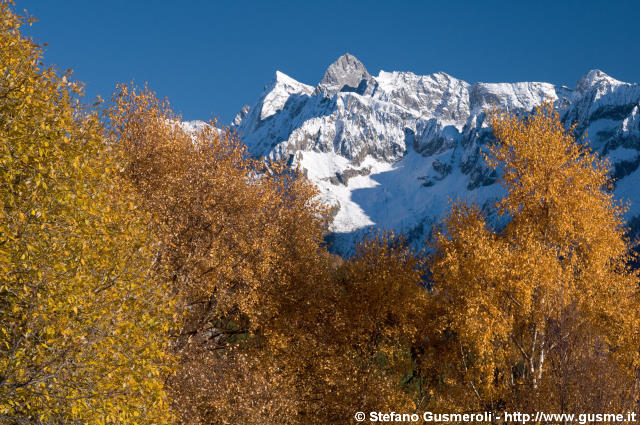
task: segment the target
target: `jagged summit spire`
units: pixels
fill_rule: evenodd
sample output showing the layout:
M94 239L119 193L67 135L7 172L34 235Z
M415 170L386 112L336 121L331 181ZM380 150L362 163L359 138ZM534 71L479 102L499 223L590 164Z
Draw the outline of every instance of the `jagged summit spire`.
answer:
M602 82L611 85L615 86L619 85L623 83L615 79L602 71L598 69L593 69L586 73L578 82L576 87L577 91L581 92L585 92L594 86Z
M328 67L318 87L326 93L332 94L338 92L345 86L353 88L357 88L360 83L363 79L367 79L371 77L362 63L353 55L346 53L340 57Z

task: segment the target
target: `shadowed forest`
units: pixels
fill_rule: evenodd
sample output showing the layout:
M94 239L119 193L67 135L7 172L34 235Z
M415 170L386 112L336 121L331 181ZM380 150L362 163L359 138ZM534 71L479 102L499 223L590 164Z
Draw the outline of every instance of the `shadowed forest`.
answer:
M0 13L0 425L45 424L355 424L354 412L488 412L623 413L640 411L640 296L632 246L623 217L625 206L613 198L610 165L573 138L550 103L542 105L526 117L496 110L488 119L496 140L485 152L486 163L499 172L507 194L497 205L510 224L494 230L476 206L456 201L422 252L411 250L399 235L387 233L362 241L351 259L329 254L324 242L331 211L319 202L316 189L302 174L281 163L253 159L233 133L213 125L198 132L186 132L166 101L158 99L149 88L120 84L110 100L87 105L82 102L82 87L71 75L43 65L42 48L20 32L30 20L2 1Z

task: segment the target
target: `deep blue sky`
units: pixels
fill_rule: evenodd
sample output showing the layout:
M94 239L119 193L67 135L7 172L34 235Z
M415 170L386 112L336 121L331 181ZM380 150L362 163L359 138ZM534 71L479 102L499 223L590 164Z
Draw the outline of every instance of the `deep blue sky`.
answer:
M159 96L169 98L175 110L182 113L185 119L208 119L216 117L227 124L244 104L252 104L278 69L304 83L316 85L327 66L343 53L348 52L359 58L374 76L381 69L411 71L420 75L442 71L470 82L527 81L544 81L571 86L589 69L598 68L623 81L640 82L640 1L489 1L323 1L221 1L63 0L17 0L17 10L26 9L40 20L26 31L40 42L47 42L45 61L65 68L73 68L77 79L85 81L89 98L99 94L107 98L119 81L147 82Z

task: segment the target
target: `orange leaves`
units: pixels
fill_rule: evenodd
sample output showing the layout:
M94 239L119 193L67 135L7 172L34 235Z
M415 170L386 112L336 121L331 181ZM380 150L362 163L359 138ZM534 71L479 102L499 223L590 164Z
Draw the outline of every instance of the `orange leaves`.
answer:
M233 374L220 381L217 377L222 370L229 374L232 359L244 362L245 356L230 354L242 348L242 352L261 353L260 357L251 360L267 373L275 351L287 350L291 331L288 314L295 307L297 286L304 282L312 282L324 267L317 261L323 221L321 208L310 208L315 191L310 184L280 164L264 165L249 158L244 147L228 132L206 127L195 133L187 133L165 103L158 101L147 89L139 92L124 85L115 99L108 116L112 126L111 137L121 159L122 176L129 180L144 201L142 208L154 217L153 225L162 244L158 246L158 265L165 269L183 303L183 324L175 339L175 349L183 360L171 382L176 406L185 418L195 423L213 420L212 412L217 411L230 418L234 416L232 400L241 397L249 404L258 389L252 385L264 385L274 380L260 381L258 370L245 377L249 389L232 385ZM284 403L285 389L274 389L274 397ZM265 417L255 405L255 421ZM203 400L203 386L217 391L205 391L211 399ZM241 417L250 417L250 409Z
M432 267L434 290L433 304L438 325L432 338L438 342L426 359L427 371L430 363L446 358L450 367L429 372L449 383L435 399L446 403L450 396L461 405L475 404L480 408L488 410L505 405L512 409L592 409L601 399L593 395L592 382L580 382L577 374L584 373L598 377L600 391L620 409L631 408L634 392L635 362L628 359L637 358L637 334L630 329L638 325L637 274L625 266L631 258L629 244L624 234L622 210L610 193L609 166L585 146L575 142L570 129L565 129L551 103L538 107L531 115L523 117L496 111L489 118L497 139L486 158L492 167L501 169L507 194L499 205L511 221L500 231L490 230L477 209L457 204L437 234ZM554 404L559 391L563 394L563 407ZM619 341L605 349L604 342L613 340ZM457 349L459 356L450 355Z
M156 232L162 241L157 258L182 300L182 327L173 337L173 345L181 361L170 383L173 403L184 421L192 423L263 423L284 424L341 422L359 408L414 408L411 399L399 384L401 375L411 368L409 344L416 339L424 296L421 261L394 239L381 239L365 243L357 260L332 267L332 259L321 244L328 210L316 199L317 191L299 172L290 170L284 163L265 163L248 158L246 150L231 133L207 127L195 133L187 133L165 103L159 101L148 91L122 87L110 110L111 136L121 158L122 175L131 182L143 200L143 209L153 215Z
M457 204L434 239L435 252L427 269L424 258L408 249L400 237L386 235L364 241L354 258L343 260L330 256L322 243L329 211L319 202L316 189L299 173L283 164L252 160L235 135L212 124L193 131L149 90L122 85L102 115L78 107L79 86L51 70L35 67L41 52L16 31L22 22L0 1L2 31L0 41L0 265L0 420L135 424L173 422L172 407L183 422L194 424L323 424L348 422L355 411L411 411L427 407L440 410L560 410L556 400L563 400L562 408L608 411L630 407L635 395L632 383L638 364L638 276L627 267L630 256L620 207L610 195L609 165L574 139L548 103L526 118L496 112L489 118L499 142L489 148L489 165L502 170L507 193L500 206L511 222L499 232L489 227L478 208Z

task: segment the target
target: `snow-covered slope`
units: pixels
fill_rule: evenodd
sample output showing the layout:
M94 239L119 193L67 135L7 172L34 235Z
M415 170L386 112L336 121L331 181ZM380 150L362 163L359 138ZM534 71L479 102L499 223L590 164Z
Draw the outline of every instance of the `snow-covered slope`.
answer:
M243 108L231 125L256 157L287 158L293 166L300 166L319 187L326 201L334 206L336 212L331 229L334 251L344 254L351 252L355 240L371 229L381 228L401 231L417 244L422 243L434 223L448 210L450 198L471 200L484 207L490 215L495 198L503 192L494 173L488 170L480 153L491 137L485 121L487 111L494 106L527 112L548 98L561 107L563 120L568 123L577 122L576 136L581 137L587 132L594 148L612 159L617 179L616 196L633 201L628 217L632 224L640 221L640 185L635 183L640 177L640 86L618 81L598 70L589 71L573 89L540 82L470 84L443 73L421 76L408 72L382 72L372 77L361 62L348 53L329 66L317 87L303 84L279 72L252 107Z

